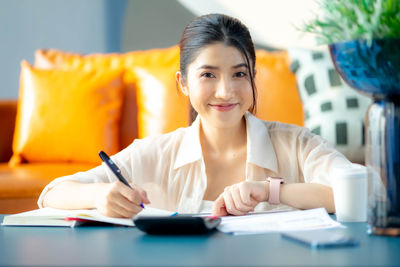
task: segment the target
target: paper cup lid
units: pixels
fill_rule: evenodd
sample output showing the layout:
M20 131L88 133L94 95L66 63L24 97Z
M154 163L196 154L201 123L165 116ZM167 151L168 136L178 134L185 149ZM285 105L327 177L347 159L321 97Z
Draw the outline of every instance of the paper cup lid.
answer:
M346 166L334 168L332 172L333 177L331 178L366 178L367 174L367 169L365 166L358 164L351 164Z

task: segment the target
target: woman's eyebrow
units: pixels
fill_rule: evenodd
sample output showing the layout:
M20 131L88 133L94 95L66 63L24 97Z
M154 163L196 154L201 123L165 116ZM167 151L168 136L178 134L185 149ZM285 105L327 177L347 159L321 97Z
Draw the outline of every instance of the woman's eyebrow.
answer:
M219 67L210 65L203 65L199 67L197 68L199 69L219 69Z
M206 65L203 65L197 68L200 69L219 69L219 67L205 64ZM234 69L240 68L244 67L247 68L247 64L243 63L240 63L231 67Z
M231 68L235 69L243 67L246 67L247 69L247 64L243 63L241 63L236 65L235 65Z

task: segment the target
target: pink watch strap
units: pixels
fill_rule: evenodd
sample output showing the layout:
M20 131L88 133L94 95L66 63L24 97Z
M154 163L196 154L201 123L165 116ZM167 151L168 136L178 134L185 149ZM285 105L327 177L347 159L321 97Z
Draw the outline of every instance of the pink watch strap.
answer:
M280 184L283 183L283 179L279 177L268 177L268 180L270 184L269 189L269 197L268 202L271 204L276 205L280 204Z

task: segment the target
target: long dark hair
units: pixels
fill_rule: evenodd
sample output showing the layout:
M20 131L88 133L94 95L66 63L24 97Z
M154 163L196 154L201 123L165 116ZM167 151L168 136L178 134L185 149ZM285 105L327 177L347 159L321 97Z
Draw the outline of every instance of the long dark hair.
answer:
M187 76L187 66L194 61L201 49L208 45L218 42L221 42L228 46L232 46L239 50L246 60L247 68L249 73L253 96L253 103L249 110L250 112L255 113L256 111L256 104L257 92L254 80L256 56L254 47L248 28L237 19L223 14L211 14L194 18L185 28L179 41L180 51L180 70L184 83Z

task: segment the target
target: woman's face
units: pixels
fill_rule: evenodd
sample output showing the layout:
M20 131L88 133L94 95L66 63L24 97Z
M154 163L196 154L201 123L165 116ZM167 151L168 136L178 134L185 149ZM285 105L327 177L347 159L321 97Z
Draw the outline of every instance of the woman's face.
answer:
M250 107L253 101L252 89L246 61L243 55L234 46L227 46L222 43L216 43L207 46L201 50L197 57L192 63L188 65L186 81L182 83L182 78L178 72L177 77L183 92L189 96L192 106L198 113L202 121L209 123L215 127L222 128L227 128L235 126L240 122L244 114Z

